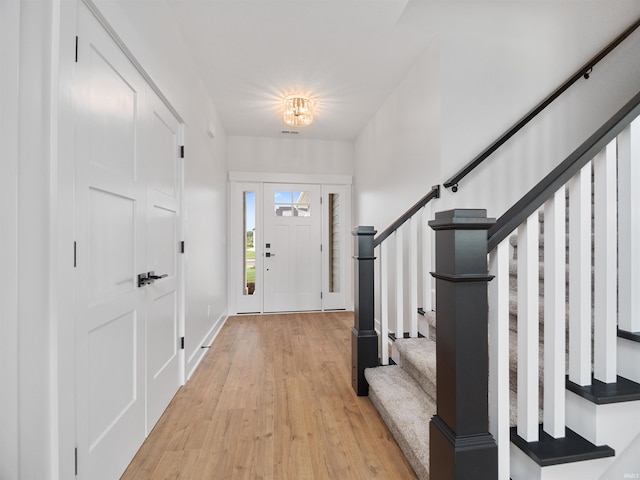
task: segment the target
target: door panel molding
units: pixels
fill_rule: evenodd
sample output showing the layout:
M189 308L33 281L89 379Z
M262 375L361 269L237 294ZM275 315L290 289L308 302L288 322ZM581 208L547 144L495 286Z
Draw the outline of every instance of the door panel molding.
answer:
M119 478L184 380L184 351L178 347L178 338L184 335L184 260L178 249L184 230L182 210L184 182L180 147L183 142L183 123L120 45L92 11L78 2L78 62L75 67L73 124L77 130L74 155L75 195L73 201L74 242L77 246L77 267L74 272L76 446L78 477L95 480ZM137 275L152 271L158 276L168 274L152 283L138 287Z

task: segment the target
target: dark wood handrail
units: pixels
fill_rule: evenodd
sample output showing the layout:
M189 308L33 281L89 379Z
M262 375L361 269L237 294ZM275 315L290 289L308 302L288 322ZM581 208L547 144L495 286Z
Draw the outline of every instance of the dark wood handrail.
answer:
M578 70L565 82L537 105L509 129L458 172L443 183L444 187L448 188L452 187L453 193L457 191L459 181L467 175L485 160L541 112L557 98L581 78L588 79L594 67L598 63L620 44L640 26L640 19L638 19L607 46Z
M428 193L408 210L392 224L374 239L374 248L379 245L399 228L431 200L440 197L440 185L434 185L429 193Z
M488 232L488 251L492 250L509 235L559 189L565 184L600 151L611 141L634 119L640 115L640 92L639 92L588 139L499 218L494 225Z

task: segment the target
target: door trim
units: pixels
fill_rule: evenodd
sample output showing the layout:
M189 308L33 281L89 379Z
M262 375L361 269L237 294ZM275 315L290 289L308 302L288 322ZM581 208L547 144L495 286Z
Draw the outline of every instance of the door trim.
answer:
M229 171L229 182L252 182L265 183L320 184L352 185L353 181L353 177L349 175L306 174L288 173L252 172L247 172Z

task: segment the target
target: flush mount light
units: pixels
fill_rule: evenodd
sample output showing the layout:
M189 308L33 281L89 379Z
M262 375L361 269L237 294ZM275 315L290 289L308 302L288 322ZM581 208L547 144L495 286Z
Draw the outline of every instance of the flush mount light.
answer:
M290 95L283 100L284 110L284 122L289 125L294 127L307 126L313 122L313 111L314 103L310 98L299 95Z

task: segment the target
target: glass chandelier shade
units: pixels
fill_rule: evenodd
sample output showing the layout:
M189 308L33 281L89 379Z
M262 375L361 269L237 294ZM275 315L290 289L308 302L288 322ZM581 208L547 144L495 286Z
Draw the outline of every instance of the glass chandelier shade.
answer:
M314 102L307 97L296 95L290 95L285 98L283 102L284 106L284 122L288 125L295 127L306 126L310 125L313 121L313 112Z

